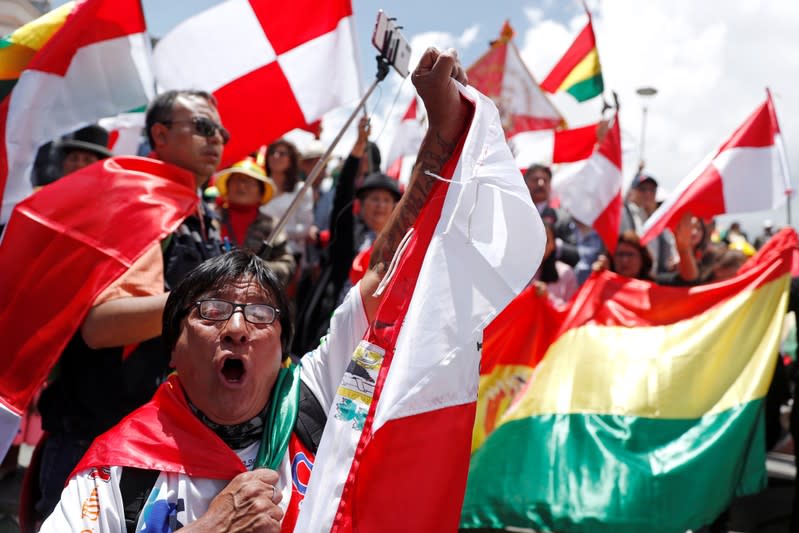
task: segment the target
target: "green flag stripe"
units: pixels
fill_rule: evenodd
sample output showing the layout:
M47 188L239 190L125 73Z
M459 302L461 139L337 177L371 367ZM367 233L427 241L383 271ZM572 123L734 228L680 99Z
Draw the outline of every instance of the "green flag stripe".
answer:
M508 526L560 532L625 533L682 531L710 523L725 509L734 496L755 493L765 486L765 443L762 412L763 399L759 399L727 411L693 420L657 419L590 414L544 415L509 422L496 429L472 458L462 514L461 528L502 528Z
M604 86L602 75L601 72L592 77L579 82L573 85L566 91L574 97L578 102L582 102L597 96L603 92Z

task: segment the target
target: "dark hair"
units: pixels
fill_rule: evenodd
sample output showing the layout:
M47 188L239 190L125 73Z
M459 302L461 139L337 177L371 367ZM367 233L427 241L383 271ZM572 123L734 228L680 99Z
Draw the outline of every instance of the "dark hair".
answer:
M554 250L547 258L542 261L540 268L540 281L547 283L553 283L559 281L559 276L556 265L557 259L557 255L556 250ZM554 229L554 225L550 222L544 220L544 225L547 231L552 233L553 239L555 234Z
M651 280L651 274L650 274L653 264L653 260L651 254L646 246L642 245L638 236L633 230L626 230L619 237L616 250L618 250L618 244L627 244L635 248L639 253L641 257L641 269L635 277L636 279ZM616 271L611 257L611 270Z
M532 164L527 170L524 175L525 182L532 174L532 173L539 170L545 172L548 176L551 181L552 173L551 168L545 165L541 164Z
M731 268L739 269L747 260L747 256L742 251L733 249L727 249L721 253L721 255L716 259L714 267L718 268L722 268L726 269Z
M287 170L282 192L290 192L294 190L299 179L299 154L297 149L294 144L284 139L278 139L269 145L267 149L266 168L268 176L272 177L272 172L269 166L269 156L279 147L285 147L289 153L290 164Z
M155 145L151 130L154 124L170 120L172 116L175 101L179 96L201 98L217 108L217 102L214 96L206 91L191 89L183 89L181 90L170 90L160 94L149 104L146 112L145 127L147 137L150 147L154 149Z
M381 163L381 154L378 146L374 142L368 141L367 142L365 151L365 155L369 158L369 172L374 173L379 171Z
M266 263L253 253L243 250L235 250L208 260L195 268L170 292L164 309L162 327L162 337L164 345L170 353L174 350L182 329L183 321L194 302L211 292L243 278L252 278L269 296L272 300L271 304L278 309L281 328L281 343L284 357L288 356L288 350L292 339L293 331L287 295L278 279Z

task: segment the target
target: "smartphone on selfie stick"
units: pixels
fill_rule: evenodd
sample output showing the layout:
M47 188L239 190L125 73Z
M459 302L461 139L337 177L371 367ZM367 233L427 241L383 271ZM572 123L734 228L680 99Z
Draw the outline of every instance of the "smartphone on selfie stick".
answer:
M408 76L411 47L400 31L401 27L395 24L396 19L388 17L381 9L378 14L372 41L380 53L377 57L378 68L376 78L361 99L329 147L316 164L300 190L259 250L258 255L263 257L269 254L274 247L277 237L285 226L289 218L296 210L306 193L306 188L312 187L321 176L321 172L341 138L380 81L386 77L390 65L404 78Z

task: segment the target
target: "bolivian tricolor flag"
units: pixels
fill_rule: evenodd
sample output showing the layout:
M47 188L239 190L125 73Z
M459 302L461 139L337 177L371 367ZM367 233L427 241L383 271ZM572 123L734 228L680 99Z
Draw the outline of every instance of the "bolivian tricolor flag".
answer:
M731 280L688 289L661 287L606 272L589 278L565 313L551 345L525 385L472 458L461 524L465 528L520 528L564 532L672 532L693 529L713 521L735 496L761 491L766 482L763 404L775 363L788 296L791 253L798 241L793 230L784 230Z
M2 204L0 223L7 221L14 205L32 192L29 173L38 147L46 142L99 119L146 105L153 93L154 84L150 68L149 40L139 0L83 0L69 2L18 29L0 40L0 197Z
M583 102L601 94L604 88L600 62L590 15L589 16L588 23L578 35L571 46L542 83L541 88L550 93L567 92L573 96L578 102Z

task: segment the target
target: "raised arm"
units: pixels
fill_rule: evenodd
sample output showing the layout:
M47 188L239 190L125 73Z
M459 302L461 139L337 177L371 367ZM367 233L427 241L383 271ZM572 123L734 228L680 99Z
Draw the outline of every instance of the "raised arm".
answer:
M453 154L460 139L468 127L473 109L472 105L462 98L454 80L466 85L466 76L454 50L442 52L430 47L424 54L412 76L412 81L427 110L429 126L420 148L412 174L410 184L385 227L378 236L372 249L369 269L360 283L360 289L369 321L373 320L380 300L374 293L383 277L401 240L415 221L436 179L427 175L426 170L439 175L443 167Z

